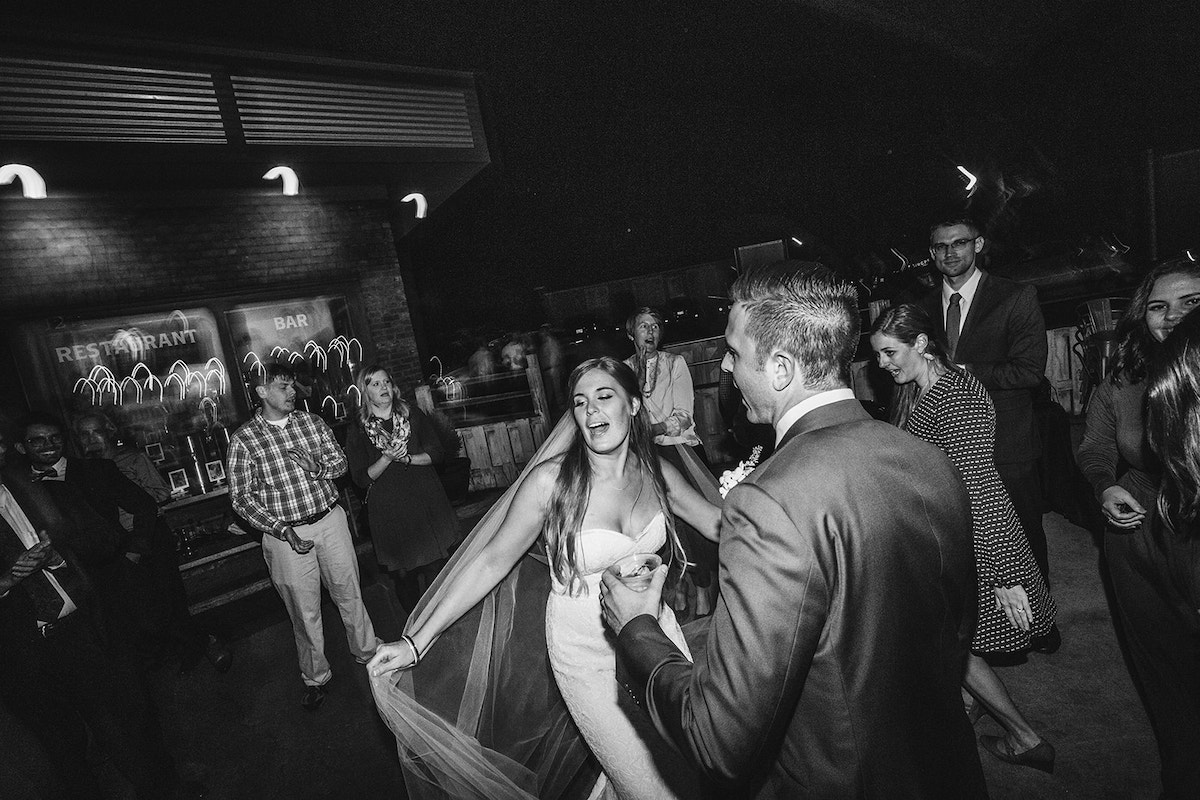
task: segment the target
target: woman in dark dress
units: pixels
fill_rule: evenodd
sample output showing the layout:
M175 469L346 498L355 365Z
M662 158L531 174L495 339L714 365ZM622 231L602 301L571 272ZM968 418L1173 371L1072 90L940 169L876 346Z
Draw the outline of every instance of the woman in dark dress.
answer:
M1176 764L1169 783L1164 779L1164 798L1200 797L1200 765L1196 762L1200 740L1200 313L1184 319L1166 340L1147 377L1147 430L1150 447L1162 465L1162 484L1155 504L1154 545L1143 565L1143 574L1156 586L1162 613L1155 626L1174 635L1173 649L1156 655L1159 677L1170 684L1169 695L1155 699L1173 704L1170 734L1175 738L1162 749L1188 759Z
M378 564L393 575L401 602L410 612L460 537L457 518L434 467L444 459L444 451L426 414L400 398L387 371L375 364L360 371L356 381L360 399L358 422L347 435L347 456L352 477L358 486L366 488L369 525Z
M1196 546L1189 537L1164 535L1153 514L1160 480L1160 466L1149 446L1147 431L1147 372L1167 337L1200 303L1200 264L1183 257L1159 264L1142 280L1117 328L1118 349L1110 365L1109 378L1097 388L1089 401L1085 434L1076 456L1079 467L1093 487L1105 519L1104 554L1129 657L1159 747L1164 798L1200 797L1200 662L1200 645L1195 634L1196 604L1184 611L1177 607L1179 596L1164 579L1172 542L1179 552Z
M916 305L902 305L884 312L874 325L870 341L880 364L900 386L893 403L892 422L942 450L961 473L970 500L978 589L978 620L963 682L970 695L1005 728L1006 736L980 736L981 745L1002 761L1052 772L1056 751L1033 730L1014 703L1000 678L984 658L984 654L1018 652L1029 649L1031 637L1046 635L1053 623L1058 609L1045 584L994 462L995 412L989 394L975 377L949 362L929 316Z

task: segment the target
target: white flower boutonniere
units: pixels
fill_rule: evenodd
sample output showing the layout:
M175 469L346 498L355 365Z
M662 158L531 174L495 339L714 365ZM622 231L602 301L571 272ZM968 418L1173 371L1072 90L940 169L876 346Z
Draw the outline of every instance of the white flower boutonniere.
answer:
M758 464L763 449L761 445L757 445L752 450L748 459L741 461L735 469L725 471L721 474L719 491L723 499L732 488L745 479L754 469Z

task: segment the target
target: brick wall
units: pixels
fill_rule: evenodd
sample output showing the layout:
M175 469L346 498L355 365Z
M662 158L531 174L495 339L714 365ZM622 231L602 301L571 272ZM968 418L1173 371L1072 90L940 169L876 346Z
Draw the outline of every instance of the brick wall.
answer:
M281 296L303 286L319 288L328 283L357 284L375 353L401 386L411 386L420 380L421 370L383 190L361 189L306 191L296 198L256 192L222 192L183 197L178 194L83 195L38 200L0 199L0 312L6 318L67 313L86 315L90 309L109 311L125 306L204 304L205 298L278 290Z

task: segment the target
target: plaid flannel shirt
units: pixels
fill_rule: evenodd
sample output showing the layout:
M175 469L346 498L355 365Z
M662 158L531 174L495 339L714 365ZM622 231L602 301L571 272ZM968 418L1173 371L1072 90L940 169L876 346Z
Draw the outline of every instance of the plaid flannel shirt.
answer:
M334 504L337 494L332 481L346 472L347 460L328 425L318 416L297 410L289 415L287 425L281 428L265 421L260 408L253 418L240 427L231 438L228 459L231 503L235 511L260 530L282 539L284 529L292 522L322 512ZM321 467L316 476L306 472L286 454L291 447L309 451Z

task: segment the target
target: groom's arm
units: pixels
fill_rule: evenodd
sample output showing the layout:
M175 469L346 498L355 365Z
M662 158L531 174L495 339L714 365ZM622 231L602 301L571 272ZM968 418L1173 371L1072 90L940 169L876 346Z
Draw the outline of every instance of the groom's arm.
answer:
M705 651L698 654L694 666L673 646L650 616L637 617L623 627L617 643L638 695L644 694L647 708L660 731L712 779L738 782L762 771L774 758L791 719L826 621L829 584L808 540L771 497L755 485L744 484L732 490L727 498L721 531L720 600L714 613ZM810 525L819 526L823 515L813 508Z

